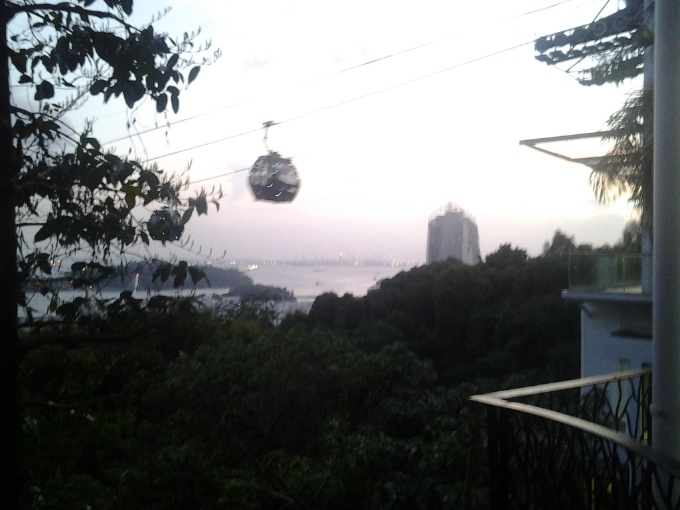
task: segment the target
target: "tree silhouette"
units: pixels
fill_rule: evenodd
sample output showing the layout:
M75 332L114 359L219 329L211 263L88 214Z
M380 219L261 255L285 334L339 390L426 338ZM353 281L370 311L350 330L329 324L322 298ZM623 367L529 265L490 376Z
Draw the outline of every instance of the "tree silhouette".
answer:
M543 247L543 256L553 258L564 258L568 257L570 252L574 250L576 247L573 236L568 236L558 229L556 230L550 243L546 242Z
M651 197L651 191L643 193L645 183L643 179L644 175L644 169L652 166L653 149L651 143L643 144L644 119L646 111L650 111L645 102L645 96L641 90L630 95L621 108L608 118L608 128L614 133L611 138L614 143L613 147L592 170L589 181L598 200L603 203L616 199L629 192L631 201L640 211L645 207L645 196ZM650 96L647 100L652 101Z
M0 321L4 330L0 348L0 456L6 469L0 480L0 508L16 510L21 484L17 469L19 413L17 397L17 373L23 348L19 339L33 335L37 330L28 330L19 337L18 304L26 304L24 289L28 282L52 272L52 259L86 253L89 260L72 269L82 271L76 283L87 284L109 275L111 256L139 242L148 244L153 239L164 243L177 238L193 213L206 214L208 202L220 194L206 194L203 190L189 200L181 200L182 185L163 174L160 169L105 152L88 128L78 135L67 127L64 116L91 96L101 96L105 102L120 96L130 109L145 99L155 102L156 112L178 111L180 91L196 78L205 59L197 64L191 59L206 49L193 47L193 34L176 39L155 32L151 24L136 28L128 20L133 8L133 0L104 0L100 9L89 8L96 0L79 0L73 3L44 3L27 0L2 0L0 6L3 42L0 46L0 149L3 160L0 177L0 280L5 286L0 298ZM156 220L146 221L132 213L139 204L160 207ZM173 273L177 279L202 277L184 264ZM12 93L21 87L21 103ZM41 285L41 293L50 290Z

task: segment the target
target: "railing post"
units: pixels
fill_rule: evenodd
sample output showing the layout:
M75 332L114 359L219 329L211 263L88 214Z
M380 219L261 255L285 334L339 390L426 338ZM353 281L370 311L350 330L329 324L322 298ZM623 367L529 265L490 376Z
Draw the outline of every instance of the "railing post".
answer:
M654 67L654 221L653 286L653 367L654 390L652 408L654 416L654 447L680 461L680 345L677 340L680 335L680 284L680 250L680 225L677 220L680 215L680 146L677 142L680 134L680 110L677 103L680 90L680 4L675 0L657 0L655 4L655 57L660 64Z
M503 409L491 406L487 406L488 453L489 457L489 476L490 494L489 496L490 508L502 510L507 510L509 507L508 479L509 473L509 427L507 411Z

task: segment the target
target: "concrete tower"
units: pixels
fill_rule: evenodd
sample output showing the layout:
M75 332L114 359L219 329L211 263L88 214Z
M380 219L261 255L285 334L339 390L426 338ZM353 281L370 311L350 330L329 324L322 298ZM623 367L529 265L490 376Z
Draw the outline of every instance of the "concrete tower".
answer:
M449 202L442 208L431 215L428 224L427 259L427 264L449 258L454 258L470 265L477 264L480 260L479 236L477 226L473 218L453 203Z

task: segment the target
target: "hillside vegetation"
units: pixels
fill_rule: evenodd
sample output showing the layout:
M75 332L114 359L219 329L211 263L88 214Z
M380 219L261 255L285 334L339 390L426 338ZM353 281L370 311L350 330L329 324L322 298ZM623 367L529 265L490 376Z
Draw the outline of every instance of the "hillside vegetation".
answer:
M114 311L79 327L105 331L116 341L85 345L35 345L22 363L22 464L25 481L23 508L48 509L86 508L115 509L235 508L278 509L487 508L483 411L468 402L469 395L513 385L578 376L579 309L561 300L560 291L567 286L566 259L558 257L527 258L526 252L505 245L477 266L466 266L452 260L402 272L362 298L326 294L317 299L308 315L291 314L277 325L270 311L244 308L225 318L203 313L191 299L164 299L149 307L128 299L119 306L126 320L117 320ZM148 325L145 337L125 340L124 331Z

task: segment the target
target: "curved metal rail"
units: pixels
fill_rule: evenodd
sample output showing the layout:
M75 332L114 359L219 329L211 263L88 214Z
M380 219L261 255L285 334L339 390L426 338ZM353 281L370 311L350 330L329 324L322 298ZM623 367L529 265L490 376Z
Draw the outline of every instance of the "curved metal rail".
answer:
M487 410L490 487L490 507L495 509L524 508L559 509L680 509L680 462L653 448L651 441L651 416L649 409L651 394L651 370L645 369L474 396L470 400L486 405Z

